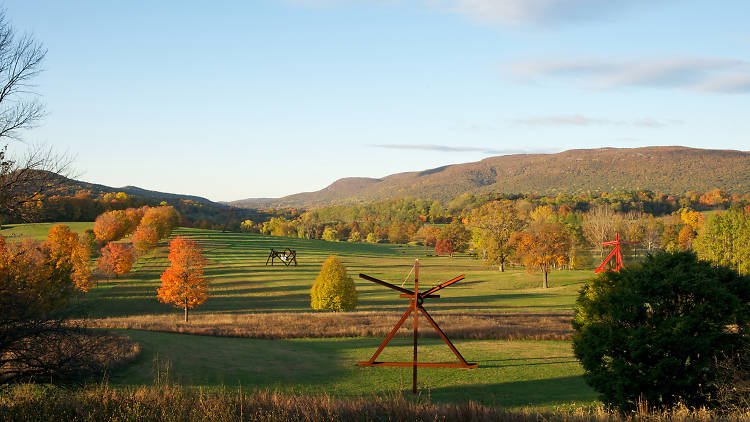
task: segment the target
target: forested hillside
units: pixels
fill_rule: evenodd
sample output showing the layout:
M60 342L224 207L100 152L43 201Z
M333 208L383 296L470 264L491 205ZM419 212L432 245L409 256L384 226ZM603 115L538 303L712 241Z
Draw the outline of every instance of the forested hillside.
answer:
M234 201L233 205L253 208L264 207L316 207L329 205L359 203L396 198L411 197L448 201L464 193L532 193L546 195L646 190L672 194L681 194L691 191L705 192L717 188L729 193L750 193L750 152L726 150L709 150L680 147L648 147L629 149L609 148L567 151L555 154L527 154L492 157L478 162L446 166L418 172L399 173L378 179L364 178L342 178L321 191L301 193L277 199L249 200Z

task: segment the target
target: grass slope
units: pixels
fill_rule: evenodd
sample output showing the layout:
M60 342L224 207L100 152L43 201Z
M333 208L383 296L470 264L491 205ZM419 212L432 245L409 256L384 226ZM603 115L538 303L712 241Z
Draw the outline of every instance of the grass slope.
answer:
M583 282L591 275L591 271L561 271L550 274L551 289L541 289L541 275L529 275L525 271L516 269L503 273L482 266L481 262L464 255L455 258L427 256L430 252L424 248L401 245L332 242L213 231L181 228L174 235L185 235L197 240L203 248L208 263L205 273L211 283L209 299L195 311L199 313L231 313L309 311L309 292L322 263L331 254L338 255L357 284L360 302L358 310L380 311L404 309L408 301L398 297L398 293L356 277L360 272L398 284L405 280L405 287L413 286L413 275L408 275L416 258L420 258L420 285L424 288L449 280L459 274L466 274L466 279L442 291L442 298L431 300L426 308L436 311L541 312L571 310L576 295ZM166 241L154 253L138 260L132 272L123 278L103 282L81 300L92 317L99 317L169 313L178 311L157 301L155 293L160 283L159 276L168 266ZM278 249L288 247L297 250L299 267L265 266L270 247Z
M69 226L71 230L79 234L83 234L88 229L93 229L94 223L92 222L63 222L61 223L56 222L52 223L11 224L3 225L0 234L7 239L12 240L19 240L24 237L28 237L39 240L46 240L49 231L54 225L63 224Z
M363 368L355 365L357 361L369 359L381 339L367 338L267 340L201 336L137 331L121 331L141 344L142 354L132 366L115 374L110 380L114 384L129 385L150 384L158 373L182 384L210 388L218 386L237 387L241 385L243 390L268 389L296 393L325 393L342 397L386 395L411 389L411 368ZM456 341L456 345L466 358L478 362L480 366L477 370L462 370L446 368L419 368L420 388L436 402L460 402L471 400L488 405L514 407L531 406L542 408L575 404L591 404L597 395L585 385L581 377L582 371L572 352L569 341ZM447 346L438 339L421 339L420 360L455 361ZM412 351L411 340L395 338L381 355L384 360L410 360Z
M395 292L355 277L360 272L410 287L413 259L420 258L420 278L422 289L464 273L467 279L441 292L442 298L428 301L427 309L439 312L513 312L570 311L577 292L591 271L560 271L550 275L551 289L540 289L541 276L514 270L500 273L467 256L433 257L425 248L397 245L340 243L180 228L173 234L192 237L200 243L208 260L206 275L211 280L210 299L194 312L201 314L243 314L251 312L309 312L309 290L323 261L332 253L339 256L357 283L361 311L402 311L408 303ZM364 337L271 340L191 335L133 330L119 330L141 344L142 353L132 365L111 375L114 385L150 385L157 374L165 374L185 385L212 388L242 385L242 389L271 389L294 393L325 393L345 397L392 394L410 388L411 368L359 368L354 363L369 358L382 338ZM582 382L581 369L566 341L455 340L465 359L478 362L481 368L470 371L440 368L420 368L420 384L434 401L458 403L470 399L488 405L549 407L592 403L596 395ZM158 302L155 295L160 275L168 265L166 240L151 255L139 259L129 276L105 282L77 300L78 307L93 317L176 314L180 311ZM452 361L456 359L439 339L420 338L420 361ZM297 249L300 267L265 266L270 247ZM397 336L381 356L382 360L411 360L411 339ZM51 225L14 226L1 233L43 238ZM69 225L76 231L86 230L91 223Z

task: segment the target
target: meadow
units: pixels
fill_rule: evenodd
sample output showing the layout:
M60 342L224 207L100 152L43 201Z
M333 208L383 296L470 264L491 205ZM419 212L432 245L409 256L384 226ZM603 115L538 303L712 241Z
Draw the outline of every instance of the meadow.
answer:
M438 257L429 249L418 246L336 242L181 228L173 233L198 240L208 261L205 273L211 284L209 300L191 313L191 323L178 323L181 311L156 301L159 276L167 266L167 242L162 242L154 252L139 258L131 273L120 278L100 281L98 287L75 299L76 317L86 318L91 326L108 327L139 342L141 353L132 364L107 376L113 386L144 386L163 376L180 385L210 389L232 388L289 393L323 393L346 398L392 395L410 389L411 370L407 368L360 368L354 363L368 359L408 303L395 292L357 277L360 272L409 288L413 285L412 267L416 258L420 264L420 285L422 289L465 273L466 279L440 292L441 298L428 300L424 306L443 324L466 359L480 363L477 370L421 368L419 378L423 396L437 403L461 403L469 400L489 406L544 409L591 406L597 395L582 381L582 370L572 353L568 324L575 296L592 271L557 271L550 274L550 289L541 289L541 274L527 274L523 269L511 268L502 273L469 256ZM340 314L311 313L308 294L322 262L330 255L338 255L357 284L359 306L356 312ZM452 361L456 359L439 339L427 337L420 340L420 360ZM397 336L383 353L383 360L410 360L411 339ZM266 266L269 249L296 249L299 266ZM48 227L40 225L16 225L5 228L0 234L43 238ZM72 223L70 227L79 232L91 227L91 223ZM431 334L426 326L419 334ZM304 325L292 327L300 319Z

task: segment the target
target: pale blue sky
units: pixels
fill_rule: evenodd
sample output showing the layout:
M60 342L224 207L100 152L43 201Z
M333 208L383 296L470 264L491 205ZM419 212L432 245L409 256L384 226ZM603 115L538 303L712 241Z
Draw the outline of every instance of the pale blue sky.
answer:
M50 113L41 126L25 134L26 141L47 143L77 155L75 165L83 180L115 186L134 185L149 189L199 195L218 201L273 196L320 189L342 176L378 177L401 171L419 170L514 152L553 152L567 149L611 146L684 145L693 147L750 150L750 28L750 1L626 0L255 0L238 2L144 1L6 1L7 16L19 32L30 31L50 50L37 89Z

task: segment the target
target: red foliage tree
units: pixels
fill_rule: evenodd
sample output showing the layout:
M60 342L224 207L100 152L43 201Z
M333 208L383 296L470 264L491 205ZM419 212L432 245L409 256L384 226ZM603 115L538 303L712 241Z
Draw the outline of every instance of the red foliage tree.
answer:
M435 247L435 252L438 256L443 255L448 255L452 257L454 252L454 245L452 240L448 239L437 239Z
M104 274L110 277L113 275L122 275L127 273L131 270L132 266L135 261L135 255L131 244L110 242L105 247L101 249L101 255L97 262L98 269Z

